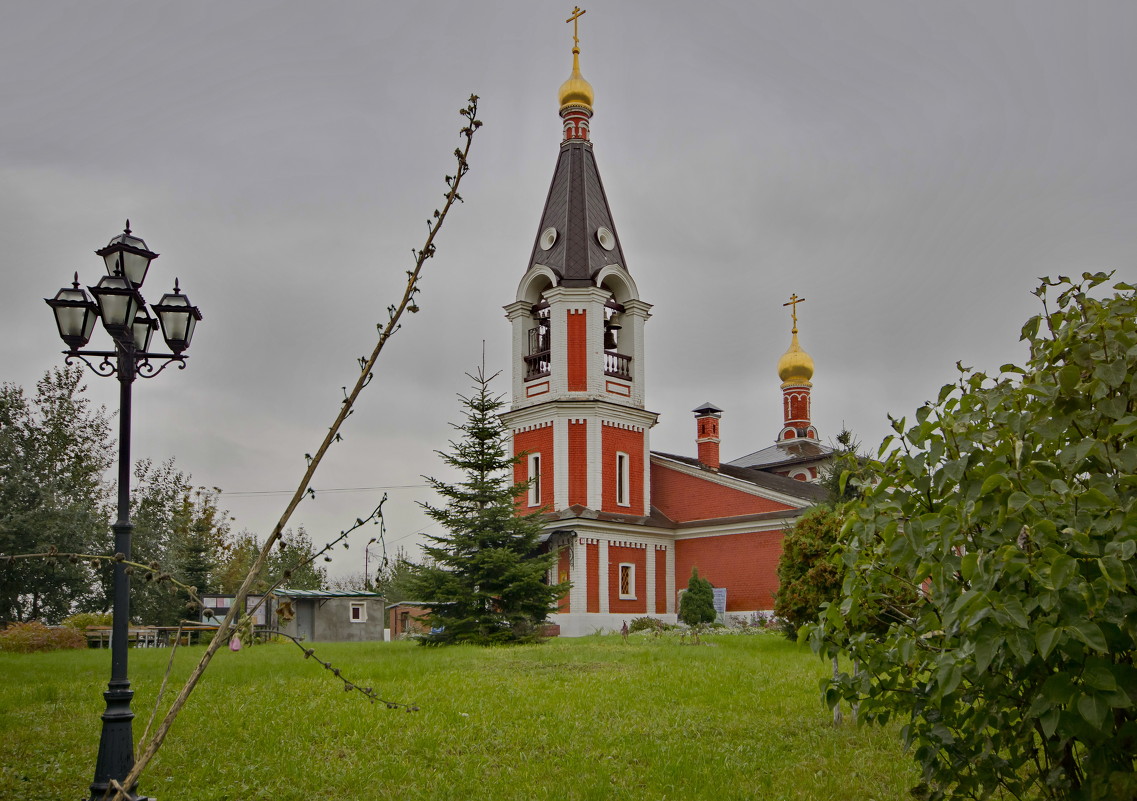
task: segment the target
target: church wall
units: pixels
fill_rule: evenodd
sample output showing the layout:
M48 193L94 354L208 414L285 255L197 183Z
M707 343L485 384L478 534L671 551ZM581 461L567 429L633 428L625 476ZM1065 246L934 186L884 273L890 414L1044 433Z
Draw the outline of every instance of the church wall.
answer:
M677 522L685 522L695 520L705 520L766 512L788 510L792 507L758 496L732 489L697 477L684 474L656 463L651 472L651 490L653 503L664 515ZM685 574L678 577L685 582Z
M602 499L601 510L614 513L641 516L648 514L644 502L644 432L620 427L605 423L602 427ZM629 505L617 504L617 453L626 453L629 458Z
M573 309L568 311L566 340L567 350L567 389L571 392L586 391L588 387L587 374L587 313L585 309Z
M609 606L610 612L623 614L634 613L643 614L647 612L646 601L647 549L613 545L609 545L609 564L608 568ZM620 579L619 570L621 562L634 565L634 584L633 589L634 599L620 599Z
M656 614L667 614L667 607L668 593L666 589L665 581L668 574L667 569L667 551L664 549L657 549L655 553L655 570L657 578L656 589L655 609L654 610Z
M570 550L566 547L560 551L557 564L557 582L562 583L570 580ZM566 593L558 602L558 611L566 613L571 611L570 594Z
M586 586L587 592L586 611L590 613L598 613L600 609L599 584L599 568L600 564L599 547L595 541L586 545Z
M588 506L588 451L587 422L583 420L569 420L568 425L568 451L569 455L568 482L568 505Z
M773 595L777 588L777 566L782 550L783 532L764 532L693 538L676 542L676 589L685 589L693 567L697 567L700 575L717 587L727 587L727 611L773 610Z
M554 430L551 423L539 427L517 432L513 435L514 455L539 453L541 457L540 503L535 507L529 507L527 495L523 494L518 499L518 507L522 512L534 511L538 508L547 506L551 509L554 504ZM528 480L528 458L522 458L514 467L514 481L520 483Z

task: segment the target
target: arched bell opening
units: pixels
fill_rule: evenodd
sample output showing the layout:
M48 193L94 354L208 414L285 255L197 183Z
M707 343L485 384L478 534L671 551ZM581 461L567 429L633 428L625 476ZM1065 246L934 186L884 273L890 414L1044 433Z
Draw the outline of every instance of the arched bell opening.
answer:
M551 322L550 305L546 300L542 299L531 307L526 339L526 351L524 356L525 368L524 377L525 381L548 375L551 369Z
M526 274L519 285L516 297L516 301L523 301L534 305L542 301L546 292L556 285L557 278L555 273L550 269L542 265L536 265Z
M630 299L628 285L620 275L612 275L599 286L610 294L603 307L602 323L603 327L603 344L606 375L632 381L632 364L634 345L634 339L626 325L630 322L626 316L626 310L619 298Z
M520 352L514 354L522 359L521 376L523 382L549 375L551 371L551 327L550 306L544 295L556 285L556 275L550 268L536 264L523 278L518 287L515 304L511 305L511 317L514 321L516 342Z

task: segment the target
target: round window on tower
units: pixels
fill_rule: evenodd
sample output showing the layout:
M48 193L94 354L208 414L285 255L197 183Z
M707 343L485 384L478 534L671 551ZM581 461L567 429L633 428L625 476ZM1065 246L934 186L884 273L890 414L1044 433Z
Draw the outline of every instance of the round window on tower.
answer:
M615 245L615 238L612 232L605 227L600 227L597 231L596 236L599 243L605 250L610 251L614 249Z
M557 230L553 227L549 227L542 232L539 242L542 250L547 251L551 249L557 238Z

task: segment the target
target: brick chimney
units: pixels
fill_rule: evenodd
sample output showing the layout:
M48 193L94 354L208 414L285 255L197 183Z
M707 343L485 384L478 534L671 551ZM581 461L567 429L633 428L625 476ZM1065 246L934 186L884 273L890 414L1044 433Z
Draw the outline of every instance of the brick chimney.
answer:
M720 449L719 420L723 411L709 402L693 410L697 425L697 448L698 460L702 465L717 471L720 466Z

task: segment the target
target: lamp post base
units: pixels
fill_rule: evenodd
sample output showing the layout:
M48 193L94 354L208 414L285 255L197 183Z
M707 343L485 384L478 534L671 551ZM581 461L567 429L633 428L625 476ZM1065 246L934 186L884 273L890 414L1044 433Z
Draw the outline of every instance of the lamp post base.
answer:
M122 780L129 774L134 765L132 723L134 716L130 705L134 694L128 681L112 680L104 694L107 706L102 716L103 723L94 779L90 786L90 801L103 801L114 797L115 791L111 784L112 779ZM131 801L154 801L134 794L131 786L127 791L127 798Z

